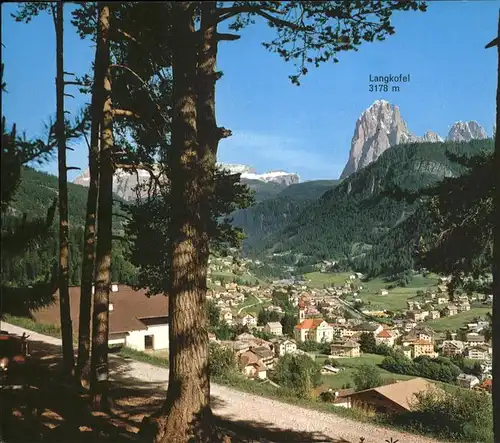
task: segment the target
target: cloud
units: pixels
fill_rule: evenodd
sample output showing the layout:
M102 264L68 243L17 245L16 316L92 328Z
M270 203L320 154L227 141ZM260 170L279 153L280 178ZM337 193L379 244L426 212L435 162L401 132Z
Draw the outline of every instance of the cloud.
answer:
M232 161L251 165L264 164L269 169L283 169L290 172L304 173L309 176L333 176L338 168L333 159L315 151L313 146L307 148L308 142L299 138L275 134L269 134L243 130L233 130L233 136L221 142L219 159L223 161L230 157Z

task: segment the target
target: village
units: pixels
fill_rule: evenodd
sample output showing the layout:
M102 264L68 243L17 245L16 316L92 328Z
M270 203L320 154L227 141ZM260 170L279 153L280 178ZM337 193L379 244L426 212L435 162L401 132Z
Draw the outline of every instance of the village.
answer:
M398 288L369 290L370 283L359 273L322 273L306 275L302 280L280 280L265 282L256 278L246 269L244 264L229 257L211 258L207 299L210 321L209 344L232 352L238 371L248 380L280 387L273 379L273 374L282 358L292 355L301 355L311 359L320 368L321 382L314 390L314 395L337 406L350 408L360 404L381 411L392 410L399 412L411 409L410 402L398 400L399 393L405 391L405 400L417 393L445 383L463 388L491 392L492 366L491 327L488 315L471 318L467 315L490 311L490 297L481 294L459 295L451 300L447 289L448 277L440 277L430 280L426 290L407 288L405 294L397 293ZM169 319L168 304L162 294L147 298L145 290L136 290L126 285L113 284L110 296L109 313L109 346L167 358L169 345ZM360 390L354 381L356 372L364 370L368 365L380 375L380 385ZM54 305L34 312L36 323L57 324L59 307ZM71 287L70 292L73 322L77 324L80 287ZM406 299L406 309L382 309L385 303L394 307L395 299L400 307ZM433 372L423 370L427 362L434 362L438 368ZM401 370L389 363L391 357L410 370ZM447 373L449 364L462 366L463 371ZM313 281L318 278L332 278L336 284ZM435 323L451 319L453 323ZM396 293L391 301L391 291Z
M359 273L348 274L342 284L313 288L308 281L282 280L266 285L247 285L217 280L216 271L231 264L231 257L212 269L211 281L213 285L207 297L220 311L220 322L241 332L232 340L219 340L215 331L209 334L210 341L234 351L241 371L250 379L267 380L281 357L288 354L302 354L322 362L321 372L327 379L340 378L345 370L343 361L348 361L350 367L355 359L365 362L370 353L363 352L363 342L370 335L376 345L388 353L388 349L403 354L409 361L416 361L423 356L433 360L441 358L462 358L476 365L475 373L459 373L453 383L463 388L491 391L491 341L490 322L485 315L457 323L461 313L482 312L491 304L491 295L473 293L456 295L451 299L448 290L449 277L437 277L435 285L423 290L410 291L406 301L406 310L368 309L372 303L364 300L363 276ZM451 319L460 326L443 330L442 326L433 330L432 321ZM384 299L389 299L391 290L382 288L375 294L380 298L376 306L384 306ZM297 320L293 329L282 324L290 316ZM337 388L337 395L354 395L353 389L341 390Z

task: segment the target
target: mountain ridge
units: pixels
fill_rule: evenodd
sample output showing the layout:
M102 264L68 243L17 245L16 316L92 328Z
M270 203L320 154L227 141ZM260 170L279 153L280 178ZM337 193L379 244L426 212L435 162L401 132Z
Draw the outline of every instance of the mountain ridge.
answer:
M445 140L434 131L428 131L422 136L416 136L408 129L408 125L402 116L399 106L392 104L385 100L377 100L372 104L357 119L353 136L348 160L340 176L341 180L362 168L375 161L386 150L395 146L410 143L423 143L427 142L438 143L445 141L469 141L475 139L484 139L488 137L484 128L475 121L465 122L461 121L455 122L451 127Z

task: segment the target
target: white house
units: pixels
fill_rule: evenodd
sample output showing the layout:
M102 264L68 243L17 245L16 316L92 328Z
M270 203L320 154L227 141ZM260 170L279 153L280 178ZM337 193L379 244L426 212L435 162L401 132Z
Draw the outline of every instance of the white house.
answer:
M264 327L263 331L267 333L272 335L281 336L282 334L282 324L279 322L268 322Z
M297 350L297 345L295 341L293 340L287 339L283 339L285 340L280 340L275 343L275 350L278 357L282 357L287 354L292 354L296 352Z
M471 389L475 386L480 384L480 380L475 376L462 373L457 378L457 384L461 387Z
M165 295L146 296L146 290L135 290L131 287L124 285L112 285L111 291L109 295L109 332L108 345L124 345L139 351L169 349L169 330L168 299ZM60 325L59 304L58 290L55 295L55 303L32 313L36 322ZM77 328L79 324L80 287L70 287L69 292L72 324Z

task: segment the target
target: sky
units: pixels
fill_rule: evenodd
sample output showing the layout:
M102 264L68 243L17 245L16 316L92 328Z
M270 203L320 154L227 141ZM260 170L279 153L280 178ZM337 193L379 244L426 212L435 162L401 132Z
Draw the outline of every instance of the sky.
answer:
M363 43L358 51L341 53L337 64L329 63L311 69L299 87L293 85L287 76L295 73L295 67L264 48L261 43L272 39L273 31L264 23L258 21L240 32L241 39L234 42L220 42L218 67L225 75L217 82L216 107L218 124L232 130L233 136L220 142L218 161L250 165L259 173L277 169L298 173L302 181L338 178L347 161L356 121L364 110L378 99L384 99L400 107L401 113L413 133L420 136L430 129L445 137L455 121L477 120L491 136L495 115L497 51L483 48L496 34L500 1L430 1L427 12L396 12L391 20L397 32L382 42ZM16 3L2 3L2 60L8 93L2 95L2 114L30 137L43 134L45 121L55 114L55 36L52 18L44 13L28 24L18 23L9 15L17 9ZM80 40L70 22L70 9L74 6L68 5L65 27L65 70L81 75L89 70L95 49L89 41ZM400 92L369 92L369 75L411 75L410 83L400 84ZM68 165L87 169L88 155L85 143L76 143L73 151L68 152ZM79 95L75 87L70 86L74 98L66 98L66 108L74 113L90 98ZM56 160L42 167L48 173L57 174ZM79 171L69 171L70 181L78 175Z

